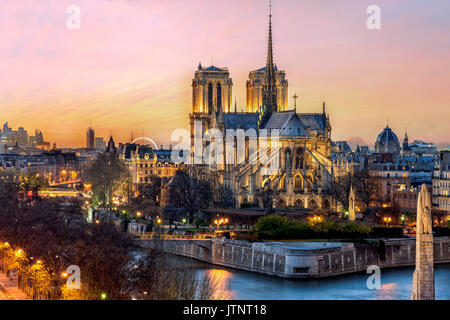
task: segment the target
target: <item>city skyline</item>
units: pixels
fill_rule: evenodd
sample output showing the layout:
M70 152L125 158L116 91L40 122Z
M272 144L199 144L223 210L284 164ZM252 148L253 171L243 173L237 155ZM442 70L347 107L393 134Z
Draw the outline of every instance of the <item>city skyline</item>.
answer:
M0 58L5 62L2 66L0 109L2 123L8 120L11 127L24 127L30 132L38 127L45 132L48 141L63 147L82 147L85 143L85 130L90 125L102 136L107 137L111 131L116 141L129 141L131 135L152 137L160 144L170 145L170 133L175 129L189 127L185 117L191 111L192 95L190 84L199 61L205 66L228 67L233 81L233 96L237 97L238 111L245 109L245 83L249 71L261 68L265 64L267 33L267 7L259 1L216 3L200 1L189 4L179 1L161 5L135 1L98 2L77 1L81 9L81 29L70 31L66 27L68 1L45 1L39 5L10 2L0 16L0 31L4 40ZM450 127L441 124L450 122L450 94L445 90L450 82L448 59L450 44L447 34L450 24L445 18L443 8L450 5L441 0L441 6L428 7L417 1L393 5L386 1L379 1L382 15L382 30L368 30L366 25L368 1L320 2L275 1L273 8L274 58L279 68L285 70L289 85L289 107L293 109L293 95L298 94L297 108L298 112L320 112L322 101L326 102L333 130L333 140L347 140L352 137L360 137L371 146L386 123L402 138L406 127L411 141L419 139L445 146L450 144Z

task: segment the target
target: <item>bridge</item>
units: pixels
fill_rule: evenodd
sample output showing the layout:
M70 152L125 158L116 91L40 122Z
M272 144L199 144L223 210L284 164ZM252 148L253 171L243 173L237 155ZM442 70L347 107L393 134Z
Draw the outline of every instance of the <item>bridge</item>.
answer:
M160 250L164 252L192 258L209 263L212 263L212 242L210 238L209 240L203 239L198 239L176 238L169 239L145 238L139 238L134 241L136 245L142 248L152 249L156 249Z

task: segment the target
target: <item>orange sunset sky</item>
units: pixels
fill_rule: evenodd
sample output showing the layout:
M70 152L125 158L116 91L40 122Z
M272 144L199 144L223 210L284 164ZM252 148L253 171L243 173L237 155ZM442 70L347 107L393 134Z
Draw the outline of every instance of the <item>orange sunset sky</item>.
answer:
M153 138L158 144L169 144L171 131L178 128L188 128L188 116L192 103L191 80L200 60L205 68L213 60L215 66L228 67L234 84L233 93L237 100L238 110L245 109L245 84L249 71L265 66L268 25L268 3L262 0L166 0L39 0L2 0L0 14L0 123L7 121L14 130L21 125L31 133L37 128L43 130L45 141L56 142L59 147L80 147L85 145L85 130L91 123L98 136L108 137L111 131L116 141L129 141L132 131L135 137L143 135ZM445 146L450 144L450 2L446 0L423 1L419 0L334 0L273 0L274 59L279 68L285 70L289 85L290 105L294 103L292 96L298 93L297 110L301 112L321 112L322 101L326 102L333 128L332 137L336 141L359 137L371 146L388 121L401 140L406 127L410 140L421 139ZM374 3L381 8L381 30L368 30L366 8ZM66 26L68 6L73 4L81 7L81 30L69 30Z

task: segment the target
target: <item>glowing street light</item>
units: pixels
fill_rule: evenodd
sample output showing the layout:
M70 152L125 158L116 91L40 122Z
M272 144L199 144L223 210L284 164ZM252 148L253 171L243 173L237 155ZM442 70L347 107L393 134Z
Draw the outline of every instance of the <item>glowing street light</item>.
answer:
M105 300L107 296L106 293L102 293L101 295L101 299L104 300Z
M136 214L137 217L141 217L142 214L139 210Z
M228 224L229 223L229 219L227 218L222 218L214 220L214 224L216 224L217 228L218 231L220 225L224 224Z
M68 277L68 273L64 272L60 275L64 278L67 278Z

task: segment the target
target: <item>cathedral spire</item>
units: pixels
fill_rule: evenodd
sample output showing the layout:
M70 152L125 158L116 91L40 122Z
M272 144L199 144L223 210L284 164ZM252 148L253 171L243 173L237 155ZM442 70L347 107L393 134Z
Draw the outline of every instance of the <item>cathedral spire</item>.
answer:
M268 43L267 62L266 61L267 74L271 77L274 70L273 53L272 28L272 7L271 0L269 5L270 6L269 23L269 30Z
M269 25L268 46L266 66L266 71L265 80L263 88L263 102L266 121L270 117L271 113L278 111L277 102L277 93L275 73L273 54L272 26L272 4L270 0L269 6L270 10L269 17Z

